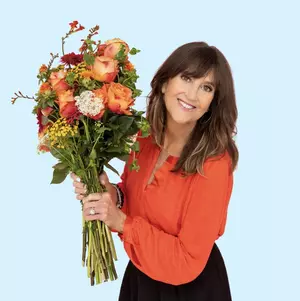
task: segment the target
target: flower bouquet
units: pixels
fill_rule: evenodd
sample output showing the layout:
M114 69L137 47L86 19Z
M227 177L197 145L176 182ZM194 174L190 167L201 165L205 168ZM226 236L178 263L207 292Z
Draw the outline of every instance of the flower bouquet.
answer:
M51 53L51 59L47 66L43 64L40 68L37 77L39 81L39 90L33 98L23 94L19 91L12 99L12 104L19 98L31 99L35 101L33 112L37 117L39 142L38 147L39 153L50 152L59 162L54 166L53 177L51 183L56 184L63 182L67 175L73 171L87 185L87 194L106 191L105 187L99 183L99 177L105 166L114 172L119 173L108 162L115 157L127 162L129 155L133 151L133 159L129 169L138 171L139 167L134 153L139 151L139 145L135 138L139 132L143 136L147 136L149 132L149 125L146 119L142 116L145 112L133 110L135 98L141 94L141 90L137 89L135 85L138 77L136 70L129 60L129 55L134 55L140 51L135 48L129 48L127 43L119 39L113 39L102 43L93 39L99 29L98 25L90 29L86 38L81 40L81 46L78 53L73 52L65 54L64 45L67 38L71 35L85 28L76 21L72 21L69 31L62 39L62 54L58 66L53 66L54 60L60 57ZM101 283L105 281L118 279L114 264L117 257L110 229L103 221L86 221L82 219L83 227L82 264L87 267L87 273L92 285Z

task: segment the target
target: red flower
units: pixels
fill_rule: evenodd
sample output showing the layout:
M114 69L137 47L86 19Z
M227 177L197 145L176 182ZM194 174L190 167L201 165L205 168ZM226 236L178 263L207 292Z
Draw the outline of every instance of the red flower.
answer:
M42 144L38 146L38 150L42 152L50 152L50 150L48 146L43 144Z
M104 52L104 51L107 46L106 44L99 44L97 47L97 51L96 55L99 56L103 56Z
M71 23L68 24L71 26L71 29L77 28L75 27L78 25L78 21L74 21Z
M42 110L39 108L38 107L37 114L37 123L39 127L38 132L38 137L41 138L45 135L45 132L51 123L49 121L47 124L43 125L42 120L42 115L43 117Z
M72 65L77 65L82 62L83 62L83 55L81 54L76 54L73 52L68 54L67 54L61 57L61 62L65 64Z
M79 25L79 29L78 27L77 29L78 21L74 21L71 23L68 24L71 26L70 32L75 32L85 29L82 25Z

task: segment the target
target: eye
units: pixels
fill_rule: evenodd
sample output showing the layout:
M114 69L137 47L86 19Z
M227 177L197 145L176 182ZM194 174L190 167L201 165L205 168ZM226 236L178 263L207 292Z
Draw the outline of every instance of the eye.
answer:
M207 89L209 90L205 89L206 92L212 92L213 90L213 88L212 87L208 85L204 85L204 88L209 88Z
M181 79L183 79L185 81L190 82L191 80L191 78L190 77L185 75L181 75Z

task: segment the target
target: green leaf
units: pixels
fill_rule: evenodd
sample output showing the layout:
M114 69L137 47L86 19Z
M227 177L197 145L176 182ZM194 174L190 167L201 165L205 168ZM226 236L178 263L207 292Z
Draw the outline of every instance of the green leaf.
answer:
M53 99L49 99L47 102L47 106L53 107L54 105L54 100Z
M62 156L58 151L52 148L50 148L50 153L56 158L60 160L62 160L63 157Z
M148 121L144 118L143 117L141 124L140 128L141 128L142 133L142 137L146 137L149 136L150 130L150 125Z
M74 174L77 174L75 175L82 179L83 177L84 179L85 173L86 172L82 169L76 169L74 172Z
M109 169L111 170L119 176L120 176L119 172L112 166L108 163L103 164Z
M69 72L66 77L66 81L70 86L74 86L73 85L75 78L76 74L73 72Z
M129 170L132 171L134 170L139 171L140 167L137 163L137 159L132 160L134 161L129 165Z
M46 125L48 122L48 118L47 117L43 115L42 118L42 125Z
M127 131L131 126L134 120L134 118L129 116L121 116L119 119L120 126L120 130L124 133L128 132Z
M106 148L106 152L110 153L114 152L117 153L121 153L122 151L123 150L119 147L112 146L110 147L107 149Z
M140 50L133 47L130 51L129 53L132 55L134 55L140 52Z
M142 90L138 89L135 89L132 96L134 98L138 97L142 94Z
M117 124L109 124L109 127L113 130L118 130L120 126Z
M120 51L115 55L115 59L119 61L120 62L124 62L126 58L125 49L126 49L124 45L122 43Z
M135 114L135 116L141 116L146 112L144 111L137 111Z
M95 60L95 57L92 55L85 53L84 56L84 61L85 61L87 65L93 65Z
M61 169L63 170L58 169L54 169L53 173L53 177L51 183L52 184L59 184L63 182L67 176L69 172L69 168L65 168L67 169Z
M65 163L61 162L58 163L53 166L54 169L63 170L68 168L68 167Z
M131 149L135 152L139 152L140 148L139 141L136 141L132 144Z
M122 161L127 162L129 158L129 156L127 153L126 155L118 156L117 158Z
M97 157L97 153L94 147L91 152L89 157L93 160L95 160Z

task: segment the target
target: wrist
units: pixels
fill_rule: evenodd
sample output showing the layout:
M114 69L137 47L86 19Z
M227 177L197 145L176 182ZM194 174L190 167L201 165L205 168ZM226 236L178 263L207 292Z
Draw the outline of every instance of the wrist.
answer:
M124 195L122 191L118 185L119 184L111 184L114 188L114 193L116 200L116 204L117 208L121 209L123 206L124 199Z
M125 221L127 217L127 215L120 210L120 225L118 231L119 233L123 233Z
M115 189L114 185L111 185L111 189L110 193L112 198L113 203L116 205L117 205L118 197L116 187Z

